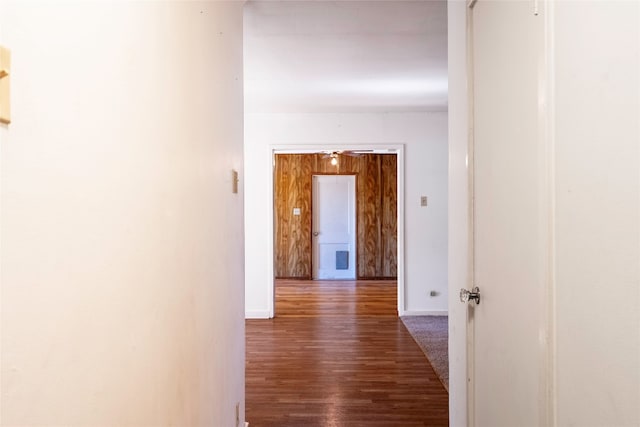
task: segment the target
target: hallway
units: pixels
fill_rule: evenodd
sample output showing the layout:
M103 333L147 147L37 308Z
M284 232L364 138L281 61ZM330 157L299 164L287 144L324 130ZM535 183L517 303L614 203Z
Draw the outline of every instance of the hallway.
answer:
M376 281L320 282L287 280L276 282L276 318L269 320L246 320L246 419L252 427L283 426L430 426L448 424L448 395L424 355L396 315L396 281Z

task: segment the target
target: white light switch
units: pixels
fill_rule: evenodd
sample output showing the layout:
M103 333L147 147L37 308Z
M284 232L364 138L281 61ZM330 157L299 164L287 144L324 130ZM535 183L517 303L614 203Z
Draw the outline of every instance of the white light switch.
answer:
M293 208L293 215L298 216L301 214L301 209L299 208Z
M427 206L427 196L421 196L420 200L420 204L422 207Z

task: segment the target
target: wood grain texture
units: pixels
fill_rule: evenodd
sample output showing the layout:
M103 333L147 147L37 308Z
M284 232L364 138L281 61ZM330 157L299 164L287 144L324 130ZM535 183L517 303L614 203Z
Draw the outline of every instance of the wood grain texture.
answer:
M426 358L397 316L396 309L396 281L314 282L276 281L277 318L269 320L246 320L246 419L255 427L372 426L448 426L448 395Z
M397 277L397 159L395 155L379 154L366 154L356 157L341 155L337 167L330 164L330 159L324 158L324 154L277 154L275 160L274 178L275 246L275 273L277 278L293 278L310 279L312 272L312 235L312 215L311 208L312 174L356 174L357 214L357 246L356 250L357 278L362 279L393 278ZM301 209L300 216L294 216L292 211L296 207Z
M313 159L305 155L277 155L274 173L274 204L275 222L274 227L275 239L275 277L311 278L311 258L305 254L311 254L311 179L313 167ZM300 208L300 215L293 215L293 208Z
M382 190L381 211L381 236L379 249L381 253L381 257L384 261L381 266L382 272L381 276L386 277L397 277L397 187L396 172L390 176L389 171L397 171L397 160L396 156L381 156L381 169L383 176L381 183Z
M361 170L361 188L364 193L359 207L360 217L359 225L360 224L358 240L358 246L365 249L361 257L361 263L358 264L359 273L358 277L373 277L382 276L380 266L382 264L381 253L379 250L381 234L379 216L383 213L381 212L380 175L380 166L377 157L372 161L369 161L369 155L364 156L365 162Z

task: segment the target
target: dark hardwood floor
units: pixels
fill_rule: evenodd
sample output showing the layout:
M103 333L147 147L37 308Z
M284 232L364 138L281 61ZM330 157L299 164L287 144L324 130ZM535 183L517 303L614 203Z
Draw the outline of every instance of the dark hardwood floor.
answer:
M443 426L448 425L448 395L424 355L397 316L396 283L392 281L356 281L342 282L289 280L276 283L276 318L269 320L246 320L246 419L252 427L320 426L335 427L368 426L376 427Z

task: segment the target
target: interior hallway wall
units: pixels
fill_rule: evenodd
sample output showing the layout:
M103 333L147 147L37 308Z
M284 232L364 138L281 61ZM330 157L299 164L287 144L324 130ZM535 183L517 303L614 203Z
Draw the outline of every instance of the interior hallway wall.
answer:
M640 426L640 3L636 1L592 1L588 2L553 2L555 51L553 61L555 84L555 177L556 213L555 223L556 335L557 425L591 425Z
M242 171L242 2L2 2L0 13L1 42L12 50L12 124L0 127L1 159L1 424L8 426L236 426L235 404L239 402L241 419L244 409L243 234L243 195L231 193L231 169Z

